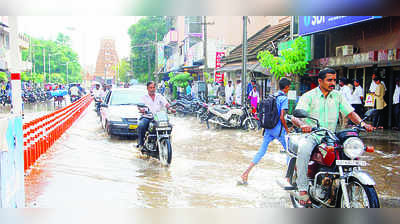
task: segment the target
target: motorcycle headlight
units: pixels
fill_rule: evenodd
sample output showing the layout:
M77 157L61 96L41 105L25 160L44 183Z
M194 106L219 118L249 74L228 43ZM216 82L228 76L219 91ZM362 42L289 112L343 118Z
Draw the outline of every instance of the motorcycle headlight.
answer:
M364 150L364 145L360 138L352 137L345 140L345 141L343 145L344 147L344 151L345 155L351 159L354 159L359 157L363 154Z
M159 122L159 126L161 127L168 126L168 122L166 122L162 121L164 122Z
M122 118L116 115L110 115L109 120L112 121L122 122L123 121Z

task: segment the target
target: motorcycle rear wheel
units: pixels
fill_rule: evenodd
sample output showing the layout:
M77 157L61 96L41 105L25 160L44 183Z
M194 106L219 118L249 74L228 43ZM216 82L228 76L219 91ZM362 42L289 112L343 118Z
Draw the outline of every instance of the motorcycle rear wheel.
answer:
M379 200L375 189L374 186L366 185L360 183L359 181L355 179L351 179L347 185L350 205L351 208L380 208ZM339 195L339 199L340 199L338 204L340 208L344 208L344 199L342 191L340 191Z
M159 159L162 165L167 166L169 166L172 160L172 148L170 142L171 141L167 138L160 140L159 149Z

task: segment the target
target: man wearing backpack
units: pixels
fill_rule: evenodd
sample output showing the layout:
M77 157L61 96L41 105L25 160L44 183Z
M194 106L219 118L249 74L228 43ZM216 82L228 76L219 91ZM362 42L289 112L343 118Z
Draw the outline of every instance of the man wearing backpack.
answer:
M263 116L260 120L264 129L264 137L263 142L259 150L253 159L246 171L241 175L241 180L237 182L240 185L247 185L248 176L251 170L261 159L265 154L267 150L269 144L273 139L278 139L286 150L285 134L289 132L285 119L284 119L286 111L288 110L288 101L287 94L290 88L291 83L287 78L282 78L279 82L279 86L280 90L277 95L273 97L271 96L268 97L262 102L260 116L262 112Z

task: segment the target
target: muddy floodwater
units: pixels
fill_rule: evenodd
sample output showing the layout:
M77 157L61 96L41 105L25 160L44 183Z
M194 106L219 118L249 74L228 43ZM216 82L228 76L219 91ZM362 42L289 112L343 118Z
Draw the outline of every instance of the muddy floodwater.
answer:
M193 117L170 117L174 126L172 141L173 155L171 167L162 167L157 160L142 156L135 147L137 139L120 138L107 136L101 126L92 104L81 117L32 168L25 178L26 207L92 207L101 206L124 207L149 207L166 208L177 207L228 208L255 207L292 207L288 194L277 185L276 181L284 176L286 165L286 155L279 152L281 147L276 141L271 144L265 156L249 175L249 186L236 186L242 172L246 169L262 142L261 131L253 132L230 129L215 130L207 128L205 124L201 124ZM383 207L400 207L400 191L399 136L395 142L392 137L385 140L383 136L398 134L391 132L378 132L374 135L365 136L366 144L375 144L376 153L369 153L363 158L371 164L367 169L377 182L377 190Z

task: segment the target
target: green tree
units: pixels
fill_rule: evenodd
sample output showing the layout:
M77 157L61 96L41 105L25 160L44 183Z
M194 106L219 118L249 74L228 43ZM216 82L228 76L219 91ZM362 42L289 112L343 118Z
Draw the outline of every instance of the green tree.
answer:
M21 81L26 81L30 80L30 76L29 78L28 75L25 73L27 72L21 72Z
M158 41L161 40L168 31L171 23L169 23L165 16L148 16L140 19L138 23L134 24L129 28L128 33L130 37L131 41L131 55L130 57L133 75L138 81L143 83L147 81L149 72L148 69L148 62L150 57L150 72L151 76L150 79L154 81L154 76L153 74L155 66L155 45L156 35Z
M276 79L279 79L287 74L293 74L302 75L305 73L308 62L306 59L306 42L304 38L300 37L293 42L292 49L281 50L281 56L275 56L268 51L262 51L258 53L257 58L263 67L269 68L271 73L275 76Z
M33 66L32 69L32 73L42 74L43 77L39 78L33 75L28 74L29 80L37 81L42 78L47 80L45 82L56 82L51 78L59 75L53 76L53 73L57 73L61 75L62 79L60 80L66 80L66 63L69 62L68 69L68 80L71 82L79 82L82 80L81 67L78 62L78 55L70 46L70 38L66 35L59 33L55 41L51 40L44 40L31 37L31 45L30 49L22 51L22 56L23 60L27 60L32 61ZM51 54L50 60L50 67L51 75L49 75L49 54Z
M180 87L184 88L185 89L187 87L188 83L189 80L193 80L193 78L190 73L185 72L183 73L177 73L175 74L171 72L172 73L169 73L170 80L169 81L170 85L172 85L173 91L173 98L176 98L177 96L177 88Z
M4 81L7 82L8 81L7 74L4 72L0 72L0 81Z
M209 74L211 73L204 72L204 76L205 80L206 83L210 84L214 82L214 79L212 75Z
M126 59L122 59L118 65L119 67L120 68L115 68L117 67L113 66L114 71L115 69L117 70L119 69L119 80L126 83L130 81L130 77L129 76L130 72L130 68L129 61L125 58Z

